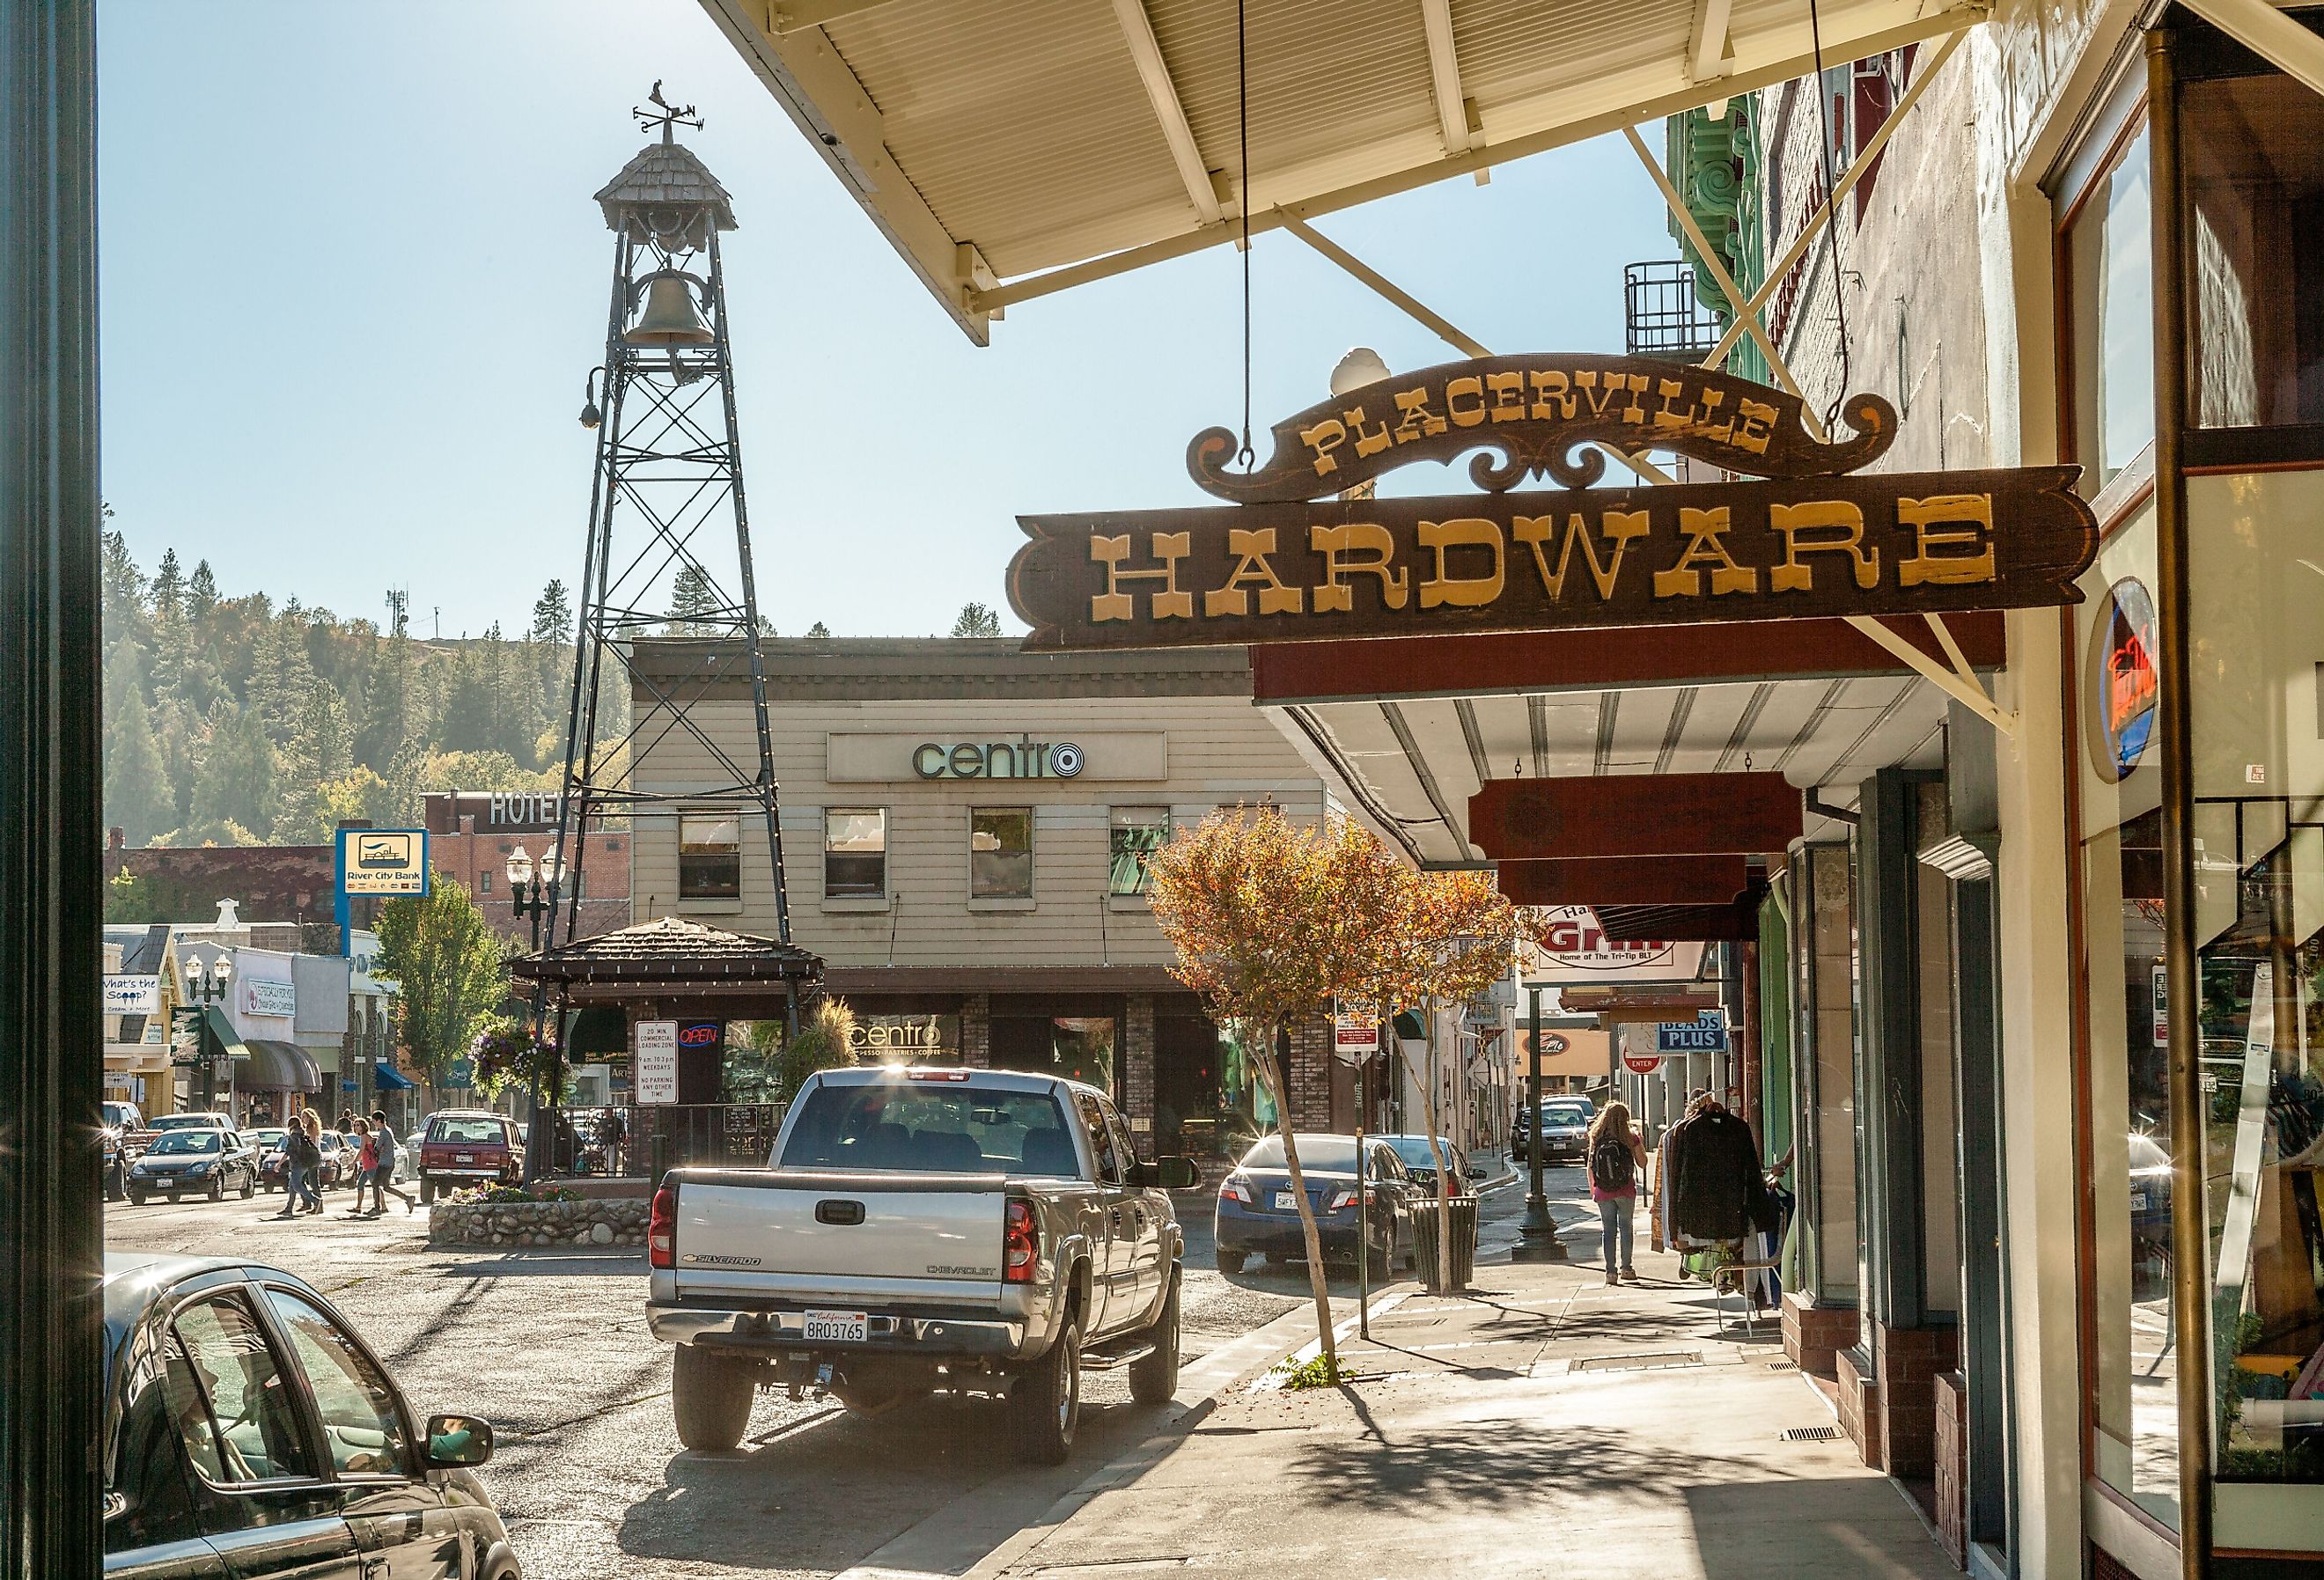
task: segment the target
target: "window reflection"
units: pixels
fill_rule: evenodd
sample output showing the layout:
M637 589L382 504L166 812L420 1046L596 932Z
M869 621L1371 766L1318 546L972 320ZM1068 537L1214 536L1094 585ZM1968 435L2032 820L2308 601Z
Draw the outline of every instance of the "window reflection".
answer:
M2083 197L2067 234L2068 308L2073 332L2074 457L2083 464L2082 489L2092 494L2128 466L2153 439L2154 421L2148 133L2144 125Z

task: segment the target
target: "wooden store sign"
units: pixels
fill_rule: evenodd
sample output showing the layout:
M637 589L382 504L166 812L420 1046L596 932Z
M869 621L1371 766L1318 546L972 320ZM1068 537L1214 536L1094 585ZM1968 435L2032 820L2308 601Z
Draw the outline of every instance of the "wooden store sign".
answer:
M1194 439L1188 463L1197 483L1231 505L1019 518L1028 540L1010 568L1010 602L1033 630L1028 649L1078 650L1961 611L2069 604L2097 546L2096 522L2073 488L2078 467L1842 476L1884 454L1895 439L1895 411L1876 395L1846 402L1853 438L1826 445L1807 434L1799 399L1743 379L1642 359L1533 355L1450 364L1381 382L1277 424L1270 460L1247 473L1224 470L1233 436L1215 428ZM1757 481L1601 488L1606 457L1583 441L1685 454ZM1480 494L1420 500L1338 496L1411 460L1449 461L1468 451ZM1549 477L1562 487L1515 491L1527 475Z

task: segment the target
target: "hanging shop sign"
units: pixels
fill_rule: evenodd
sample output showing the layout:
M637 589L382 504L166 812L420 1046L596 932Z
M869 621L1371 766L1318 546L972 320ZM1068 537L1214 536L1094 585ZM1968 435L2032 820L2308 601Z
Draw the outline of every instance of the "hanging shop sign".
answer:
M1650 1074L1659 1069L1663 1059L1659 1054L1643 1054L1626 1051L1621 1058L1626 1069L1637 1074Z
M637 1104L675 1104L678 1100L678 1024L676 1021L640 1021L633 1025L633 1066Z
M1727 1030L1721 1011L1705 1010L1695 1020L1656 1023L1654 1033L1655 1053L1663 1056L1695 1053L1724 1053L1728 1051Z
M1704 947L1699 942L1609 940L1591 907L1547 907L1536 933L1519 943L1519 970L1526 987L1576 984L1692 980L1700 970Z
M153 1015L158 1012L160 981L158 975L108 974L103 979L103 1012L107 1015L124 1014Z
M1637 358L1534 355L1448 364L1384 382L1277 423L1270 459L1247 474L1226 470L1236 442L1224 429L1198 435L1188 454L1195 481L1231 506L1020 517L1028 541L1010 567L1011 605L1033 628L1027 649L1068 651L1851 615L1902 615L2069 604L2097 548L2097 527L2069 467L1850 476L1894 442L1895 413L1879 396L1858 394L1844 404L1853 437L1830 445L1810 436L1798 399L1743 379ZM1603 488L1606 457L1584 441L1686 454L1759 481ZM1479 495L1418 499L1347 498L1344 492L1414 460L1450 461L1469 451ZM1550 477L1555 489L1513 491L1526 476Z

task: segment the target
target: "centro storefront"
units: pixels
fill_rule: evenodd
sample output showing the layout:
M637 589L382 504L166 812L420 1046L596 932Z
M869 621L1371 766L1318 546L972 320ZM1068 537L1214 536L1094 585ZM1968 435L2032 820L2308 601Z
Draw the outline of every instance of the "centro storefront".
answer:
M1298 821L1323 815L1323 785L1252 703L1249 662L1240 650L1065 658L1021 653L1008 640L781 640L763 646L782 808L785 866L795 940L825 960L825 986L853 1012L853 1052L868 1062L954 1061L1064 1075L1112 1091L1135 1127L1161 1151L1227 1152L1273 1118L1248 1050L1220 1031L1168 970L1174 956L1148 910L1143 861L1171 832L1219 808L1273 805ZM675 914L747 934L775 931L761 828L722 808L639 821L632 882L644 915ZM1353 1116L1353 1089L1321 1025L1296 1029L1278 1045L1300 1123L1319 1128ZM640 762L640 779L672 790L710 776L674 733ZM747 683L696 704L712 738L750 728ZM698 674L700 641L641 642L641 664Z

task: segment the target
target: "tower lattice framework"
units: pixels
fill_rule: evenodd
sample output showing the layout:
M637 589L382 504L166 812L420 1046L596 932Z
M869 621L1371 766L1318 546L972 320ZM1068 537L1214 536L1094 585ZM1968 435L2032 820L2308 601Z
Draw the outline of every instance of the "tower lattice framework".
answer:
M656 83L653 109L635 112L660 138L641 150L595 198L615 239L590 516L578 612L558 849L566 858L565 894L548 942L568 943L578 934L585 835L624 817L632 827L686 810L734 808L739 828L763 827L779 942L792 941L744 486L719 236L737 227L728 194L674 131L702 124L691 109L664 105ZM724 743L694 716L695 706L746 674L752 707L756 758ZM637 765L674 736L700 751L709 772L684 788L651 792L636 788ZM648 670L638 663L632 642L649 634L704 638L698 658Z

